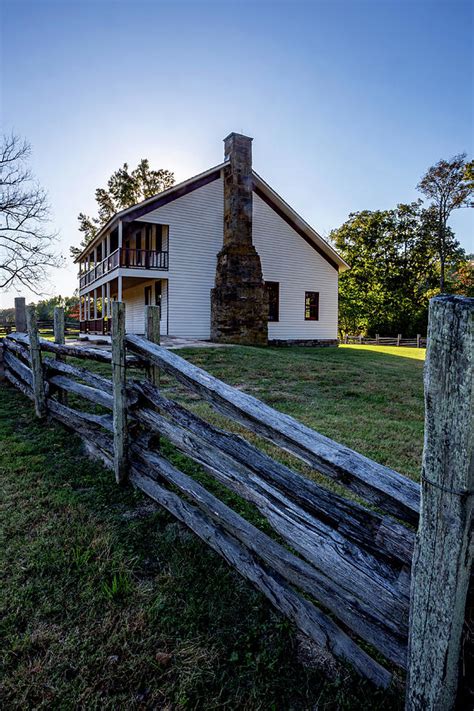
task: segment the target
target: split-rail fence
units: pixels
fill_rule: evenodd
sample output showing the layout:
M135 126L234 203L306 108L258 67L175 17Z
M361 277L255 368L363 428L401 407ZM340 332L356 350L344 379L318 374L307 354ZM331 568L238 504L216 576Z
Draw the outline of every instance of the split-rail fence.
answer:
M403 337L401 333L396 336L382 336L377 333L374 337L361 335L353 335L345 334L339 341L340 343L347 344L372 345L391 346L397 346L423 348L427 348L427 338L418 333L415 337Z
M458 687L461 638L472 563L473 469L472 401L474 300L461 297L437 297L431 301L428 356L425 368L425 437L421 485L325 436L226 383L159 345L159 307L146 307L146 338L125 333L125 304L114 302L112 318L112 351L64 343L64 319L59 308L55 320L55 343L39 338L34 307L26 309L26 333L19 330L3 339L3 363L7 380L33 401L38 418L53 417L81 436L88 450L113 470L118 484L132 483L173 514L250 581L306 635L375 684L383 689L406 675L406 708L424 710L453 709ZM178 402L165 396L159 382L160 370L174 378L220 413L346 488L348 496L342 496L312 481L240 436L214 426ZM264 516L275 535L263 532L170 462L162 453L163 438ZM111 365L111 378L100 375L67 359L93 360ZM93 404L87 412L77 406L78 399ZM141 378L131 376L142 368Z

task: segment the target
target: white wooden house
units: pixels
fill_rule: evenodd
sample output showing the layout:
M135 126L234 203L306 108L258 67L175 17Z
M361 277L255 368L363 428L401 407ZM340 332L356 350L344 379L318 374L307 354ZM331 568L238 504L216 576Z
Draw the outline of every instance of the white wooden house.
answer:
M225 141L225 162L115 215L78 257L82 337L108 336L112 299L126 303L126 327L129 332L143 334L145 304L161 304L161 333L165 335L245 343L275 341L329 343L337 340L338 298L338 273L348 266L327 242L296 213L251 167L251 138L232 133Z

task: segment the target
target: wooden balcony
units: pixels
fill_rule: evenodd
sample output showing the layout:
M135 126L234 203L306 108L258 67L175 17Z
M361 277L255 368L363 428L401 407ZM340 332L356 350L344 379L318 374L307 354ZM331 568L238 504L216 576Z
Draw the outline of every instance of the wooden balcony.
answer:
M106 274L120 267L142 269L157 269L168 270L168 252L142 249L131 249L122 247L117 249L91 269L80 277L80 288L82 289L91 284Z

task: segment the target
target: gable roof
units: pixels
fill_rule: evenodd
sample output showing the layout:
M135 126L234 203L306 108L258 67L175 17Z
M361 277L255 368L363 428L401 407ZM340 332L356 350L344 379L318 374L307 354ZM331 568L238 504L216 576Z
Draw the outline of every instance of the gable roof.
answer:
M116 213L99 231L95 237L74 260L75 264L79 261L98 243L105 233L111 229L120 221L130 222L215 180L221 176L222 169L229 163L225 162L213 167L154 196L121 211ZM313 248L338 271L344 271L350 267L330 244L325 240L277 193L256 172L252 171L254 181L253 190L262 199L304 239Z
M349 265L345 261L327 241L323 239L319 233L310 226L299 214L253 170L254 184L254 192L261 198L304 239L312 247L337 270L342 272L348 269Z
M126 208L116 213L102 226L97 234L74 260L74 264L78 262L99 242L106 232L112 229L121 220L128 222L178 198L220 177L221 168L225 167L226 163L221 163L193 177L174 185L166 190L159 193L128 208Z

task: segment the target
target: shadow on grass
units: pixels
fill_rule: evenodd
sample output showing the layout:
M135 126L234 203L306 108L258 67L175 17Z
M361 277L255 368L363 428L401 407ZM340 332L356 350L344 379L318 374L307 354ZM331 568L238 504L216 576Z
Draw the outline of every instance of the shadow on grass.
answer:
M110 472L83 455L79 440L58 425L35 422L30 402L8 386L2 385L0 397L0 463L3 493L0 516L5 538L1 551L4 574L0 597L3 640L3 672L2 693L6 707L167 708L311 709L398 709L403 705L399 694L375 692L369 685L345 670L330 681L318 671L303 668L297 660L297 644L293 626L273 611L268 603L193 535L138 492L117 487Z

